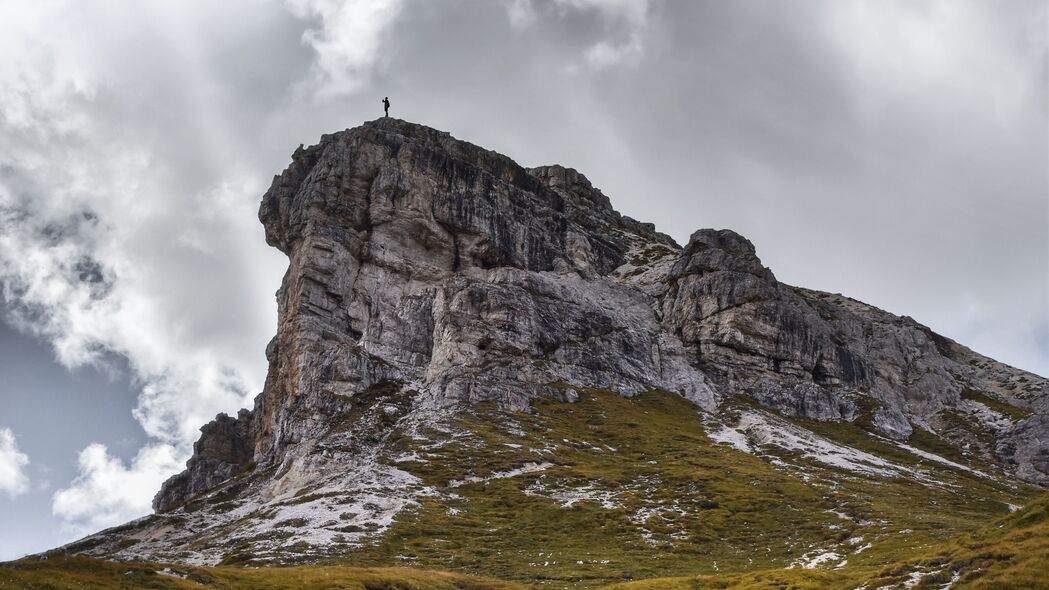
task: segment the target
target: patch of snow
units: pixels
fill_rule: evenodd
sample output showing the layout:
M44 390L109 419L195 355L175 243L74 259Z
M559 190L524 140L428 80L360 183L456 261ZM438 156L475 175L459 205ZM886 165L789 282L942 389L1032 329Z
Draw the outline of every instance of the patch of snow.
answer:
M609 490L598 490L592 484L554 489L541 479L524 490L524 494L535 497L542 497L555 500L561 503L561 507L570 507L579 502L594 502L599 503L603 509L613 509L621 507L621 503L617 500L617 494Z
M983 478L990 479L994 479L986 473L955 462L935 454L924 451L903 443L896 443L897 446L906 450L920 457L946 465L958 469L966 471Z
M708 437L716 443L726 443L730 445L734 448L743 452L752 453L752 449L747 439L746 433L741 430L727 426L723 426L716 430L712 430L708 432Z
M842 559L842 556L833 551L816 549L817 550L807 553L797 560L789 565L788 569L799 567L806 569L813 569L830 562L834 562Z
M870 453L835 443L826 438L767 413L752 411L743 414L735 426L725 426L707 433L715 442L725 442L740 450L751 453L765 447L776 447L789 451L797 451L826 465L862 474L883 477L894 477L904 475L919 475L912 470L895 464ZM779 460L778 465L789 466L784 462Z
M904 588L912 588L920 582L923 576L923 572L911 572L908 576L906 580L902 582Z
M462 480L453 480L448 482L448 486L452 488L456 488L469 483L479 483L497 479L512 478L520 475L542 471L554 466L554 464L549 462L536 463L534 462L529 462L517 468L500 472L494 472L485 476L471 476L467 477Z
M942 586L940 590L950 590L956 582L957 583L961 578L962 576L961 570L957 570L952 572L952 576L950 580L943 586Z
M412 452L403 453L397 456L392 458L393 463L413 462L424 463L428 463L428 461L419 456L417 452L411 451Z

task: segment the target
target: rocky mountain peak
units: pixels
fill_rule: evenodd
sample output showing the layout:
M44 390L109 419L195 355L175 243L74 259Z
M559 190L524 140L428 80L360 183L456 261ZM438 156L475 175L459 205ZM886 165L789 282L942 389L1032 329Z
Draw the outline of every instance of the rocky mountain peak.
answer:
M713 272L733 272L750 274L763 280L774 282L775 278L771 271L762 265L754 246L748 239L731 230L700 229L692 234L675 268L675 274L682 274Z
M653 227L617 213L610 200L581 173L558 165L524 169L509 158L421 125L385 118L322 137L318 144L299 148L263 197L259 213L269 243L289 256L289 266L278 294L278 330L267 350L269 377L252 410L207 424L186 471L168 480L154 502L158 512L170 512L250 467L268 475L257 484L276 498L292 484L326 476L349 460L364 477L386 472L374 459L376 444L345 432L380 432L436 420L482 403L512 411L527 411L540 399L576 400L580 391L606 391L629 397L658 389L684 397L704 416L719 416L737 400L748 400L782 416L858 424L878 436L903 441L920 430L994 462L1026 481L1049 483L1049 389L1043 378L989 360L916 323L845 297L784 285L761 262L751 241L730 230L698 230L683 248ZM361 405L383 398L382 412L364 414ZM353 442L332 443L335 432Z

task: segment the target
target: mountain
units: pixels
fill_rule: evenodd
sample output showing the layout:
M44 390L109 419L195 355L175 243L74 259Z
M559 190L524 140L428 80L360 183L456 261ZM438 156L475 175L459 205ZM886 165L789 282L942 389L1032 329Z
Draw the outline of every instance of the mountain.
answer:
M899 562L1032 501L1049 481L1049 381L984 357L916 322L845 297L783 284L761 262L752 243L730 230L698 230L683 247L650 225L622 215L580 172L557 165L526 169L503 156L418 124L383 118L300 147L263 197L259 214L269 244L288 255L289 267L278 293L278 331L266 350L270 372L253 408L206 424L185 471L167 481L154 499L155 514L67 545L58 553L202 565L322 563L438 568L557 587L588 587L643 578L811 569L846 576Z

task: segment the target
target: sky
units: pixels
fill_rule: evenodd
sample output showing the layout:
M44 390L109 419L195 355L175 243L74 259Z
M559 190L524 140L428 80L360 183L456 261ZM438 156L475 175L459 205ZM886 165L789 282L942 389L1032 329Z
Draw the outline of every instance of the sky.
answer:
M653 223L682 243L699 227L731 228L752 239L763 262L784 282L845 294L914 319L990 357L1049 376L1049 23L1047 1L937 0L688 0L230 0L224 1L0 0L0 296L0 560L15 558L148 513L158 485L183 466L202 423L250 404L266 377L265 346L276 330L275 293L287 262L266 244L256 213L261 196L297 146L382 115L381 97L390 96L392 116L430 125L531 166L556 163L582 170L624 214Z

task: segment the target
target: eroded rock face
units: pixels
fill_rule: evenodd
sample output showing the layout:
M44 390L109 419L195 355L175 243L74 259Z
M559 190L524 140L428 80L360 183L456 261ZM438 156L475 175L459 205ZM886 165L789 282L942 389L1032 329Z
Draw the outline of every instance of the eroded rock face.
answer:
M236 419L220 413L216 419L201 428L201 437L194 445L194 456L188 461L186 470L168 480L153 501L153 508L162 513L180 505L187 499L231 478L252 461L253 453L250 434L251 414L248 410L241 410Z
M699 230L684 248L646 224L620 215L580 172L558 166L523 169L508 158L425 127L391 118L323 137L318 145L300 149L263 197L259 215L269 243L289 256L289 268L278 294L278 330L267 351L269 375L252 411L207 425L186 472L168 481L154 503L159 511L169 510L253 462L282 474L307 458L337 416L345 416L359 393L384 382L404 383L445 405L490 401L523 410L538 396L566 396L564 384L613 390L625 395L653 389L673 390L713 413L724 396L744 394L787 415L859 422L897 439L907 438L915 427L943 431L963 446L973 442L964 429L950 427L959 416L980 420L994 438L1007 431L1010 442L994 453L1015 463L1016 474L1032 481L1047 481L1040 452L1026 440L1049 433L1044 419L1022 427L961 394L969 387L1003 403L1044 414L1049 396L1045 379L985 359L913 322L844 297L784 285L761 263L751 242L731 231Z
M275 179L259 210L269 243L289 255L290 266L278 294L279 328L267 351L270 367L264 392L257 398L249 431L253 460L262 465L286 463L303 454L336 416L351 406L353 395L383 381L410 383L453 403L492 400L513 408L526 408L535 396L563 395L562 383L611 389L627 394L654 389L672 389L713 410L716 396L701 373L690 364L682 344L662 330L650 295L607 278L638 242L676 250L675 241L644 224L617 214L606 197L578 172L557 165L527 170L506 158L425 127L388 119L322 138L321 144L296 151L289 169ZM180 475L170 481L158 497L158 509L179 505L182 492L226 473L218 468L213 475Z
M1030 482L1049 483L1045 443L1049 428L1044 416L1049 387L1043 378L995 362L937 334L908 317L899 317L843 296L793 287L778 282L770 270L762 266L751 243L732 231L699 230L692 237L667 274L666 293L661 298L665 326L682 339L697 366L725 393L742 392L787 415L826 420L862 420L881 433L900 440L908 438L916 426L929 430L965 448L978 448L982 454L1013 462L1017 475ZM964 393L975 389L991 401L1034 413L1027 419L1010 418L974 399L963 399ZM985 436L1000 440L996 447L986 444Z
M625 262L626 235L654 243L677 245L648 226L620 217L605 197L577 172L555 166L526 171L507 158L430 129L390 119L322 138L319 145L296 152L293 163L264 196L260 213L269 243L287 252L292 262L278 297L280 322L267 387L257 407L255 457L268 462L324 425L343 399L384 379L417 383L451 400L492 400L524 408L533 397L557 391L550 384L562 381L614 388L629 393L687 381L690 396L710 406L714 399L701 374L684 361L682 348L663 341L655 313L636 292L600 279Z
M1049 484L1049 438L1045 437L1049 429L1049 415L1037 414L1005 429L997 440L996 455L999 459L1015 467L1017 475L1022 479L1043 484Z

